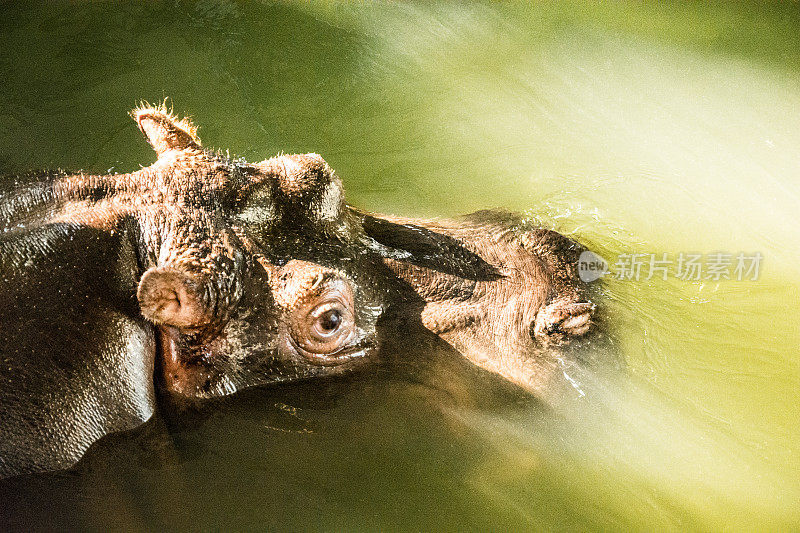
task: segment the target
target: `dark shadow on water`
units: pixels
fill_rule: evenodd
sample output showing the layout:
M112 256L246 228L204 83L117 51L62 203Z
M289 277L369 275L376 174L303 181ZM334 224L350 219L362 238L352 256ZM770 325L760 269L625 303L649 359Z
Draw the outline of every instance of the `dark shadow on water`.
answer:
M158 530L268 528L407 527L429 529L441 522L480 524L463 481L488 449L448 412L465 406L490 413L496 409L537 410L537 403L514 388L475 369L442 346L424 346L430 351L417 366L403 356L404 364L388 363L375 370L341 378L252 389L222 400L187 407L166 397L161 404L162 412L137 430L111 435L95 443L76 467L64 472L21 476L0 482L0 529Z

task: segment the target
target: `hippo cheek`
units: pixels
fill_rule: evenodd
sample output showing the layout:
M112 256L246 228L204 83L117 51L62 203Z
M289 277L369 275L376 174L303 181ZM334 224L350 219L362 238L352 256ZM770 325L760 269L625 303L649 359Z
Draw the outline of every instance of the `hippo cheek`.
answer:
M158 328L160 356L164 386L169 391L187 397L200 397L208 395L211 387L217 376L217 372L204 362L213 359L214 345L204 345L198 350L192 350L190 354L181 339L179 330L169 326L162 326Z
M166 388L171 391L183 395L188 393L189 385L189 381L193 378L193 374L187 368L181 356L181 350L178 330L172 327L158 327L159 346L160 350L163 377Z
M361 332L352 336L352 340L336 351L327 353L316 353L306 350L299 346L285 329L279 336L280 351L299 366L317 367L317 373L326 373L324 369L329 369L331 374L357 367L374 359L377 353L377 344L374 340L367 337Z

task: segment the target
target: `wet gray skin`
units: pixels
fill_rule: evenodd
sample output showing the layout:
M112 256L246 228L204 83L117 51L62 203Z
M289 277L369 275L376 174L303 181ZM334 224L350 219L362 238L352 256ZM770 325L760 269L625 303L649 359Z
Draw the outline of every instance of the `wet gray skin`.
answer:
M155 373L165 392L188 400L223 396L249 386L340 374L362 365L374 351L379 301L370 291L369 273L355 280L336 266L346 259L343 246L336 260L313 262L283 258L277 263L252 248L237 219L249 218L254 200L277 181L272 166L249 165L202 149L190 124L177 120L162 109L142 108L133 115L159 157L155 164L132 174L107 176L57 175L30 180L6 193L0 205L0 291L2 323L0 330L0 476L68 467L78 460L90 444L107 433L134 428L149 418L156 409Z
M1 300L0 476L70 467L94 441L108 433L134 428L154 414L158 391L190 400L225 396L245 387L341 374L376 362L381 346L392 341L381 336L378 319L400 321L404 334L437 336L477 366L496 373L546 401L563 383L564 344L590 330L593 310L575 268L582 247L553 231L524 228L514 215L483 211L457 220L425 221L376 216L346 205L340 179L317 154L279 156L252 165L202 148L193 126L160 108L144 107L132 113L159 158L154 165L130 174L99 176L53 174L7 191L0 203Z

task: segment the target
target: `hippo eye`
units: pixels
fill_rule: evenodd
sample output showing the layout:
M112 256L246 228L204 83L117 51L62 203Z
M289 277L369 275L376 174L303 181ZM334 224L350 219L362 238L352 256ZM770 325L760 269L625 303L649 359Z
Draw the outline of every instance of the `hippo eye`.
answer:
M307 295L302 304L296 307L290 318L289 330L295 347L302 353L313 356L318 355L330 356L347 349L353 342L357 334L355 318L353 295L348 283L340 278L329 278L313 289L313 295Z
M342 321L342 313L337 309L330 309L324 313L318 318L317 325L319 330L324 334L329 334L335 332L338 328Z
M339 302L329 302L318 306L310 312L312 322L310 333L320 340L326 339L336 335L340 328L344 325L345 317L347 310L342 307Z

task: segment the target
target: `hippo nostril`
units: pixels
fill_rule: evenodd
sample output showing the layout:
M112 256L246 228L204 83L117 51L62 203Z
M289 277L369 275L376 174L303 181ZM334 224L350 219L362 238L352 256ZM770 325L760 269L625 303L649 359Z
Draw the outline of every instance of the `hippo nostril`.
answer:
M565 320L559 325L559 329L578 335L583 333L588 329L591 313L589 312L583 312L585 313L570 317Z
M592 325L591 319L596 306L590 302L561 302L555 302L540 310L530 329L532 337L546 338L550 336L565 336L570 337L581 336L588 332Z

